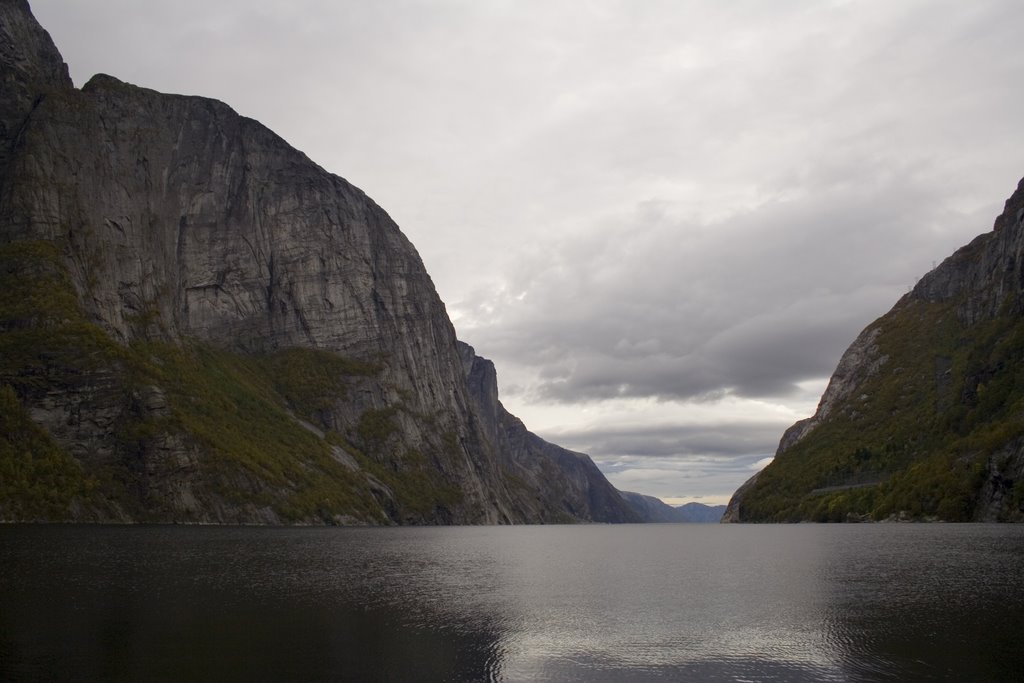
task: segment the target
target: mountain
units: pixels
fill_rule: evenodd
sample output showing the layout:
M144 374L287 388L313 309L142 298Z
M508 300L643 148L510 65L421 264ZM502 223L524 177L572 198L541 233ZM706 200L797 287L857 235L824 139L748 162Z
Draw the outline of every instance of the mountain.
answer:
M782 437L775 460L735 492L723 521L844 521L906 519L958 521L1024 521L1024 224L1024 183L1023 179L988 233L980 235L929 272L889 312L868 326L843 355L814 415L792 426Z
M637 493L622 491L621 495L637 513L643 522L654 523L718 523L727 507L723 505L711 506L693 502L678 506L670 506L655 497Z
M587 457L545 444L499 407L487 363L458 343L452 325L416 250L383 209L346 180L327 172L259 123L212 99L163 94L98 74L77 90L58 51L23 0L0 0L0 447L0 519L134 522L444 524L570 521L634 522L635 516Z
M679 521L693 523L717 523L721 521L727 506L725 505L718 505L710 506L694 502L681 505L677 509L681 518Z

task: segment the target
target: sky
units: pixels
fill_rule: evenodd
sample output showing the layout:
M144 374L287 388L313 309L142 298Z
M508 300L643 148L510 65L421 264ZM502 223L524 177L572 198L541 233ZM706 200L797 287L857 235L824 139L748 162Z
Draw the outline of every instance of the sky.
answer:
M842 353L865 326L888 310L922 275L976 235L987 231L1024 172L1024 50L1019 47L1024 5L1017 0L292 0L180 0L164 3L111 0L31 0L34 13L54 39L79 87L98 71L159 91L213 97L264 123L319 164L363 189L392 216L417 247L461 338L497 365L501 401L537 435L590 455L616 487L681 502L725 503L736 488L770 460L786 427L812 413Z

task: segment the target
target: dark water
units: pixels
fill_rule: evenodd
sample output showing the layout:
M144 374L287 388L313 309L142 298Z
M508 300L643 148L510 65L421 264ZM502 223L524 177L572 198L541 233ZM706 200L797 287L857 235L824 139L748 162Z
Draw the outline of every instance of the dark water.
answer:
M909 525L799 526L648 525L632 526L351 529L0 526L0 680L561 681L1024 680L1024 526Z

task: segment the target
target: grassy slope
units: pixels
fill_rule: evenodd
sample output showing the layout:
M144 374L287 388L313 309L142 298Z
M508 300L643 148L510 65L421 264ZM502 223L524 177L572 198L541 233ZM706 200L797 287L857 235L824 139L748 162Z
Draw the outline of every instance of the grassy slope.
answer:
M990 457L997 453L995 468L1005 467L1006 457L999 463L998 451L1024 437L1024 323L1016 312L1016 301L1006 301L1005 314L967 329L956 319L955 302L931 303L911 300L876 322L880 353L888 356L887 362L817 428L766 468L743 500L743 519L753 521L841 521L858 518L884 519L893 516L970 521ZM1019 510L1024 502L1024 480L1012 483L1011 508Z
M43 394L56 374L74 382L102 365L115 366L122 356L104 335L83 320L67 273L59 265L55 245L43 242L19 242L0 248L0 519L60 519L68 516L73 501L92 500L97 483L96 477L87 475L79 462L62 450L52 438L32 421L18 396Z
M96 479L87 476L79 463L60 448L46 432L32 421L22 407L13 389L7 384L0 387L0 519L13 520L61 519L67 515L73 502L91 497L96 487Z
M0 493L0 519L102 519L117 509L140 521L171 521L183 516L157 498L147 496L142 462L153 457L154 445L174 439L196 454L197 468L192 484L199 494L240 506L268 507L286 521L330 521L339 515L376 523L389 521L368 487L365 473L353 471L332 456L332 445L342 447L395 494L392 514L426 517L439 505L453 505L461 499L458 489L444 482L422 454L407 448L396 438L394 421L403 407L367 411L344 434L328 433L324 439L299 424L294 415L316 424L335 402L344 400L350 383L373 380L379 368L313 349L288 349L257 358L196 343L182 346L158 341L138 342L122 348L85 317L55 244L33 241L0 246ZM113 458L73 457L29 418L29 409L55 387L73 392L86 407L113 407L118 417L102 447L113 451ZM166 399L166 410L153 411L138 408L138 395L156 386ZM441 434L437 441L453 449L454 436Z

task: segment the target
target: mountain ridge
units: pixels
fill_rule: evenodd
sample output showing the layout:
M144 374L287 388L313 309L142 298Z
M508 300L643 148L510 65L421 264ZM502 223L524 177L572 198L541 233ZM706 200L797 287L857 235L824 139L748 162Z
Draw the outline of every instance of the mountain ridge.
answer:
M1022 178L989 231L978 236L928 273L884 315L864 329L843 355L814 415L793 425L783 434L774 461L745 483L733 496L722 521L860 521L873 520L1024 521L1024 340L1024 182Z
M622 491L621 494L631 506L639 512L647 523L716 523L720 521L726 509L726 505L717 505L711 506L696 502L692 502L677 506L668 505L658 498L634 492Z

